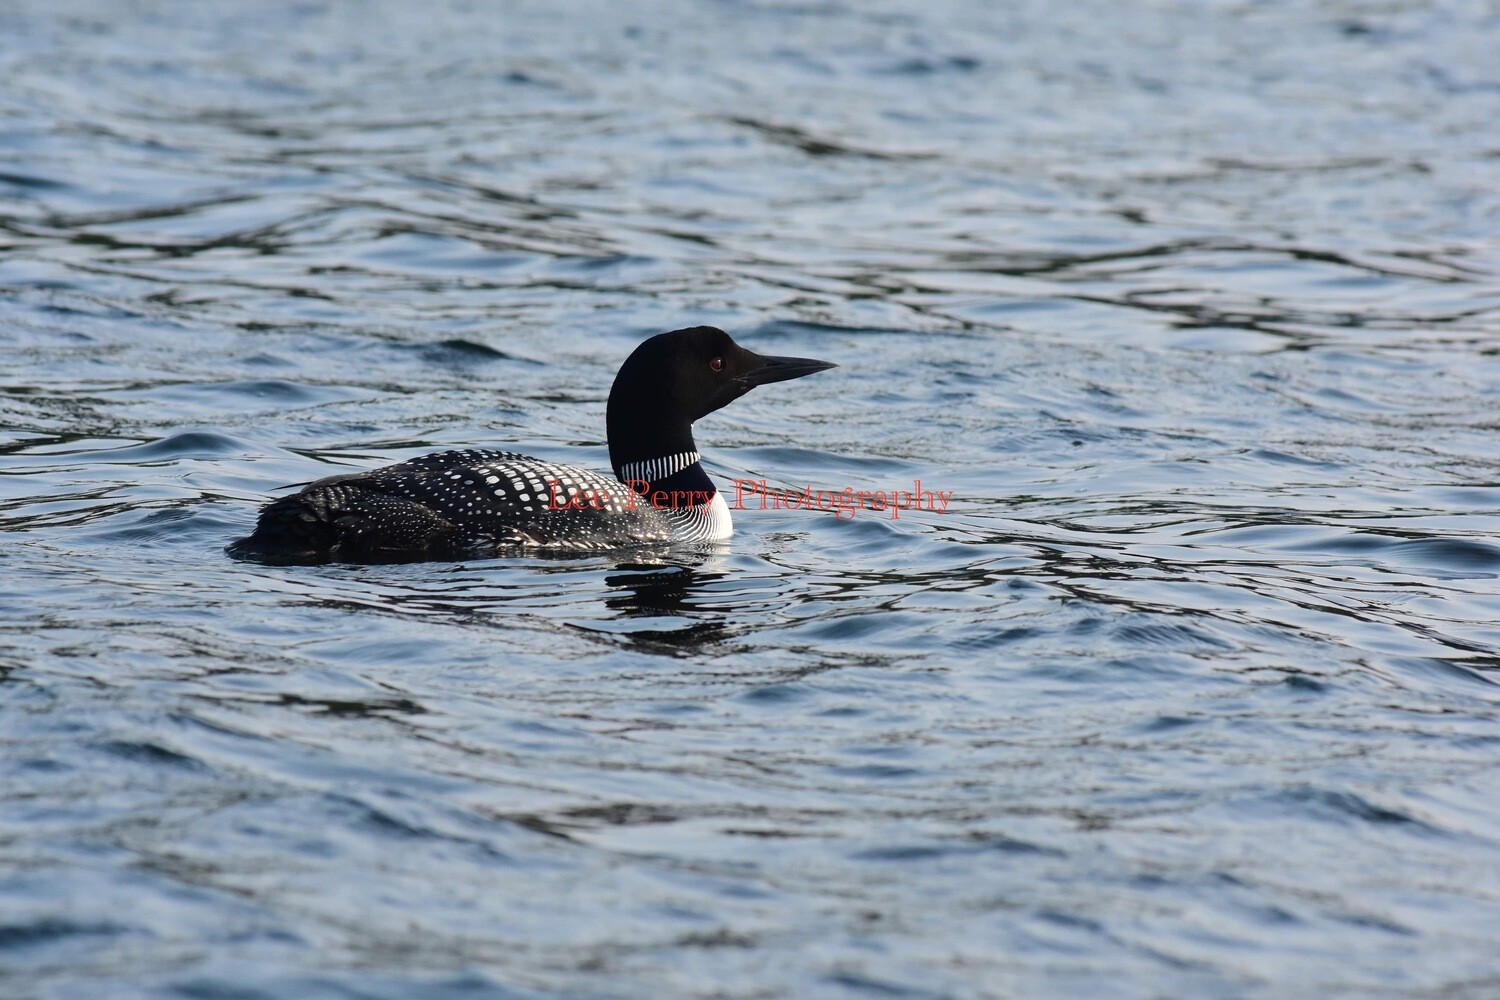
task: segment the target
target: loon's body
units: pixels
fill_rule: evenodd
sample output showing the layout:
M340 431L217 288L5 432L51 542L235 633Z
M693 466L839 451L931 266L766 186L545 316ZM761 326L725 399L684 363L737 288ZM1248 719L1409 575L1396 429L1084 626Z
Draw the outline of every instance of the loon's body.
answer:
M622 481L587 470L509 452L473 449L442 452L362 473L330 477L308 485L300 493L274 501L263 510L254 534L230 546L232 555L278 562L316 560L363 562L487 557L509 550L538 547L579 551L597 551L631 546L723 541L733 531L727 505L716 490L706 504L657 507Z
M728 506L704 470L690 430L693 422L761 384L795 378L832 367L830 363L799 358L763 357L742 348L720 329L699 327L658 335L641 344L622 366L609 396L607 423L614 477L509 452L473 449L442 452L366 472L329 477L265 506L253 533L228 547L231 556L275 562L375 562L486 557L531 548L594 551L634 546L714 542L729 538L732 528Z

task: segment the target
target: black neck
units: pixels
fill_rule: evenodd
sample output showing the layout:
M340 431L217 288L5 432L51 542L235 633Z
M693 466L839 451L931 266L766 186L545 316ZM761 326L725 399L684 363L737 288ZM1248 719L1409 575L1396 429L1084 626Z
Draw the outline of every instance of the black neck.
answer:
M639 473L637 466L696 452L691 423L700 415L690 402L702 394L701 388L690 378L682 363L681 350L664 335L652 338L636 349L621 367L612 386L607 405L606 422L611 463L618 478L651 480L652 476L622 475L628 468Z
M631 461L615 464L614 471L617 478L642 494L659 490L678 491L714 492L712 481L702 467L700 457L694 449L637 461Z
M653 392L635 380L623 385L623 378L617 381L609 397L606 418L607 433L611 463L618 475L622 466L696 451L691 422L680 412L670 392Z
M661 474L645 471L638 474L628 465L624 474L617 470L617 476L640 495L651 499L652 495L669 494L663 503L673 509L696 506L709 502L717 489L699 461L695 461L683 468Z
M626 428L619 427L612 414L608 424L608 438L611 464L617 473L625 466L697 451L690 425L676 429L648 426L643 427L635 420Z

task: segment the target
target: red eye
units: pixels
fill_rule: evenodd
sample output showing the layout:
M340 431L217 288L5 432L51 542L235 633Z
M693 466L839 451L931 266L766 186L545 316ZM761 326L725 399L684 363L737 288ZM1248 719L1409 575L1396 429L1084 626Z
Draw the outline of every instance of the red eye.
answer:
M709 365L713 371L718 372L722 370L723 366L723 360L719 357L715 357L710 360Z

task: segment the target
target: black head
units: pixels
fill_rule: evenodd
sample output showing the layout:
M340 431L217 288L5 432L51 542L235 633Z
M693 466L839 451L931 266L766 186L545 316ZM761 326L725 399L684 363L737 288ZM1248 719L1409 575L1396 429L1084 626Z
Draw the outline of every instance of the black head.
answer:
M792 379L835 367L832 363L810 359L759 355L736 344L726 332L712 327L694 327L657 335L640 344L621 366L608 401L607 426L612 462L617 468L624 462L638 461L693 450L691 426L694 421L738 399L756 386Z

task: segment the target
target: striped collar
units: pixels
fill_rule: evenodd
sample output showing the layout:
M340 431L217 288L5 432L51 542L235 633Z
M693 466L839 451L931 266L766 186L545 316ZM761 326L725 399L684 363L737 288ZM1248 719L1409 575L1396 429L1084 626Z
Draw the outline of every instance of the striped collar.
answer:
M621 481L643 481L653 483L658 482L692 465L701 461L701 455L696 450L654 459L627 463L620 466L618 476Z

